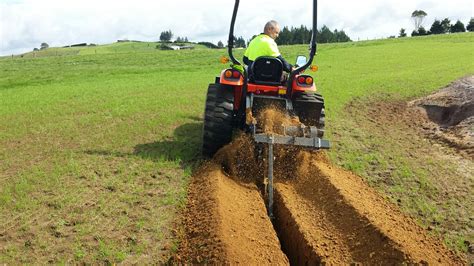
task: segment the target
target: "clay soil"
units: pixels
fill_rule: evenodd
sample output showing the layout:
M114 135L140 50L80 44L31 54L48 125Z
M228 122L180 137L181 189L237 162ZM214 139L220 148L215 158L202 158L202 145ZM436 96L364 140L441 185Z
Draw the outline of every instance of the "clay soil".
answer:
M194 176L189 188L188 204L184 214L184 234L176 260L185 263L299 264L349 264L353 263L372 264L445 264L454 265L465 264L464 260L445 247L440 240L430 236L409 217L401 213L398 208L381 197L359 177L329 164L324 153L278 147L275 152L275 217L272 221L267 215L261 180L265 173L265 161L259 157L249 136L241 135L230 144L219 151L213 160L205 164Z

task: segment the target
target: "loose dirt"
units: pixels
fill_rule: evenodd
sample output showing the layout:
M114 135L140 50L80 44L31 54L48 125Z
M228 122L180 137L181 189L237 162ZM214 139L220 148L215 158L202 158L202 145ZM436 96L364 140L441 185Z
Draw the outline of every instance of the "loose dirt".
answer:
M427 135L440 140L455 148L472 159L474 159L474 76L470 76L454 82L437 92L426 97L409 102L408 106L415 109L422 116L421 125Z
M194 177L189 190L189 200L184 221L186 237L182 243L179 254L178 261L197 263L220 263L233 264L237 263L250 264L289 264L286 255L281 251L279 241L270 221L267 217L265 206L261 198L259 190L255 184L241 182L227 177L219 164L210 161Z
M193 262L263 264L344 264L354 263L375 264L464 264L463 259L447 249L439 240L430 236L410 218L401 213L398 208L380 196L359 177L351 173L337 168L330 164L323 152L314 152L293 148L288 149L277 146L275 154L275 218L272 222L266 214L261 180L265 172L265 149L255 145L248 135L240 135L230 144L219 151L213 160L202 167L194 177L189 189L188 204L184 215L185 235L176 259L180 262ZM267 133L275 129L275 119L272 124L266 127ZM268 116L275 116L277 112L268 112Z
M283 245L291 261L297 264L313 264L317 263L338 264L360 263L369 264L388 264L417 263L442 264L461 263L454 253L448 250L437 240L430 237L410 218L402 214L398 209L380 196L359 177L349 172L336 168L329 164L322 154L317 155L307 152L302 152L300 166L295 179L291 181L277 184L277 227L283 238L282 243L301 243L296 249L292 244ZM302 255L300 250L307 250ZM288 226L293 229L287 230Z

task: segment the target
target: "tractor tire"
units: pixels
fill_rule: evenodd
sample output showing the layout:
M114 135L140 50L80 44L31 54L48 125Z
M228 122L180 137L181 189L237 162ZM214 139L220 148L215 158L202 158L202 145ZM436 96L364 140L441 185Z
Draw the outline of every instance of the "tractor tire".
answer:
M325 122L325 118L324 99L322 95L316 93L302 92L296 94L293 99L293 106L296 113L302 123L307 126L314 126L318 128L318 137L322 138L324 134Z
M202 153L204 157L211 157L221 148L232 140L234 120L234 91L232 87L219 84L209 84L205 109L203 131L203 136Z

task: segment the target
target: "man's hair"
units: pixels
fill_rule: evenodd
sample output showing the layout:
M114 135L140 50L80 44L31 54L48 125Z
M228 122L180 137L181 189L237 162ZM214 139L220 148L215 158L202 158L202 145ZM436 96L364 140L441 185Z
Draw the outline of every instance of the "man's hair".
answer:
M265 24L264 31L264 33L269 33L274 29L278 27L279 27L279 25L277 21L273 20L270 21Z

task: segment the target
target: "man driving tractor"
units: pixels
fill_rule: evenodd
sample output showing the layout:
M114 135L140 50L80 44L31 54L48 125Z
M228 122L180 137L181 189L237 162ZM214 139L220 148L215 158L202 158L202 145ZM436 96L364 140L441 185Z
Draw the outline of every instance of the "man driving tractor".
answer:
M264 28L264 32L253 39L245 52L243 60L246 65L249 66L248 70L252 70L251 64L259 57L266 56L278 58L282 62L284 71L289 72L293 70L293 66L284 59L280 53L275 40L279 35L280 31L280 27L277 21L272 20L267 22ZM250 72L249 75L253 75Z

